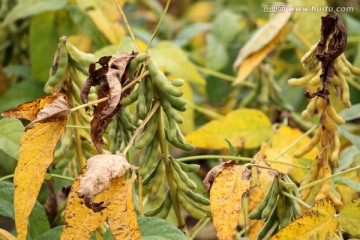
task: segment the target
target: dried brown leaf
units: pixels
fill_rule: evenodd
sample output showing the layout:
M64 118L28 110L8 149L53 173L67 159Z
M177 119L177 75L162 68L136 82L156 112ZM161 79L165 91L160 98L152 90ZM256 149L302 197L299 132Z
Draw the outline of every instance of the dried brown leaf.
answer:
M93 205L93 198L97 195L109 188L112 179L120 177L124 175L127 170L131 168L131 166L123 156L103 154L94 156L87 161L87 172L80 179L80 185L77 191L78 196L84 199L85 205L92 209L96 208L100 209L106 206Z

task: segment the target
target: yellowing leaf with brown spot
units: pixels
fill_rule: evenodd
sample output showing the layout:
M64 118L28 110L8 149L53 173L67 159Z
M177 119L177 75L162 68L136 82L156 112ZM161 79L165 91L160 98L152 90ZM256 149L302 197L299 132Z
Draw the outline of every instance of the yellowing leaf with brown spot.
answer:
M233 239L236 232L236 227L240 216L243 196L246 194L250 187L250 171L245 167L237 164L233 161L224 163L224 168L216 177L210 191L210 205L214 226L217 232L217 235L220 240L227 239Z
M35 203L45 176L47 170L53 159L53 153L57 143L66 125L68 116L70 112L67 102L66 96L62 94L44 97L28 103L21 105L13 110L6 111L2 115L8 117L26 118L33 121L25 128L25 132L21 140L20 155L17 166L15 170L14 179L15 190L14 199L15 222L19 240L26 239L28 227L28 218Z
M115 239L141 239L140 232L132 199L132 185L135 178L135 174L133 174L131 179L124 180L123 178L117 179L119 180L112 181L110 190L113 195L107 208L108 212L108 222L111 231Z
M340 239L336 234L338 225L338 220L335 216L335 209L333 204L331 200L327 199L322 199L322 200L315 202L314 206L310 209L301 217L283 229L270 239L292 239L296 240L311 239L323 240L332 239Z
M92 233L106 220L107 216L107 210L106 208L98 212L94 212L93 209L87 207L84 202L84 199L80 198L76 192L79 188L80 183L80 179L87 171L86 167L80 174L77 178L73 184L69 195L64 217L65 225L61 235L60 239L67 240L73 240L90 239ZM105 202L106 195L102 194L94 198L93 202L96 203Z
M255 109L239 109L229 113L223 118L218 120L214 120L202 126L193 132L189 133L186 137L187 142L195 145L196 147L201 148L217 150L228 149L228 145L225 139L227 139L236 147L248 149L259 147L262 143L270 138L272 131L271 123L264 113Z
M284 40L288 33L290 28L288 21L292 13L288 11L276 13L274 17L268 21L268 23L261 27L246 44L240 51L236 60L234 64L234 68L239 70L238 72L236 81L233 84L235 85L245 80L248 76L258 65L278 44Z
M360 237L360 198L357 198L351 202L347 203L341 211L340 214L339 221L342 228L343 229L350 234L355 237Z
M299 129L293 128L286 126L280 126L276 131L272 137L271 142L263 147L259 153L266 155L266 159L273 159L280 153L285 149L292 143L302 136L303 134ZM276 160L277 161L286 163L291 164L295 164L302 165L299 159L292 157L295 151L304 147L311 139L311 138L307 136L303 139L292 148L288 150L285 154ZM302 177L306 174L306 169L295 168L289 165L284 164L280 163L271 163L271 166L285 173L290 173L291 177L296 181L299 182ZM316 147L310 151L310 152L303 156L303 158L310 159L314 159L319 153L318 147Z

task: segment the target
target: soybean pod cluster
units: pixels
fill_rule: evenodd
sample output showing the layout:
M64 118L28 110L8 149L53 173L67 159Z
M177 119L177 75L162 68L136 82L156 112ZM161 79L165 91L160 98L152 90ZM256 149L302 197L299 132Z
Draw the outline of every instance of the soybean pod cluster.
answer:
M273 181L268 192L257 208L250 212L248 216L251 220L258 219L264 219L265 223L263 227L258 234L257 239L269 239L273 235L279 230L285 227L298 217L301 213L301 209L298 202L295 200L296 198L301 199L301 197L298 191L295 183L285 174L280 173L279 175L275 176ZM293 198L289 197L290 194ZM283 193L287 193L286 195Z

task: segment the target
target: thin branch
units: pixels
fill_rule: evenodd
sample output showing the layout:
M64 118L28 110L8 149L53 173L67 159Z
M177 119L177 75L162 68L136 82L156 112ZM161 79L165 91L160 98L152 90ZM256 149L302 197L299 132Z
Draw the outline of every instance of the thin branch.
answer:
M14 177L14 174L11 174L0 178L0 182Z
M151 45L152 42L158 32L159 29L163 21L168 9L171 2L171 0L167 0L167 2L162 15L159 21L157 26L152 35L150 40L149 41L147 45L146 50L147 51Z
M137 136L145 126L149 120L150 120L153 115L157 110L159 108L160 104L161 103L157 102L154 105L154 106L151 111L142 122L140 126L137 128L129 141L129 142L121 154L126 155L133 143L134 143L135 139Z
M117 0L113 0L117 7L123 19L128 30L134 44L138 52L140 52L140 49L136 41L136 39L133 33L126 16L122 8L118 2Z

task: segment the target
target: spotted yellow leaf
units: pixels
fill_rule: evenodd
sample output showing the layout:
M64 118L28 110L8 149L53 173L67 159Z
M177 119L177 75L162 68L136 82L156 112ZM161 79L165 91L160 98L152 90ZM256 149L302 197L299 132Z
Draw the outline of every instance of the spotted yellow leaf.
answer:
M353 236L356 237L360 237L360 227L359 229L360 223L360 198L357 198L351 202L347 203L341 211L340 214L339 221L342 228Z

